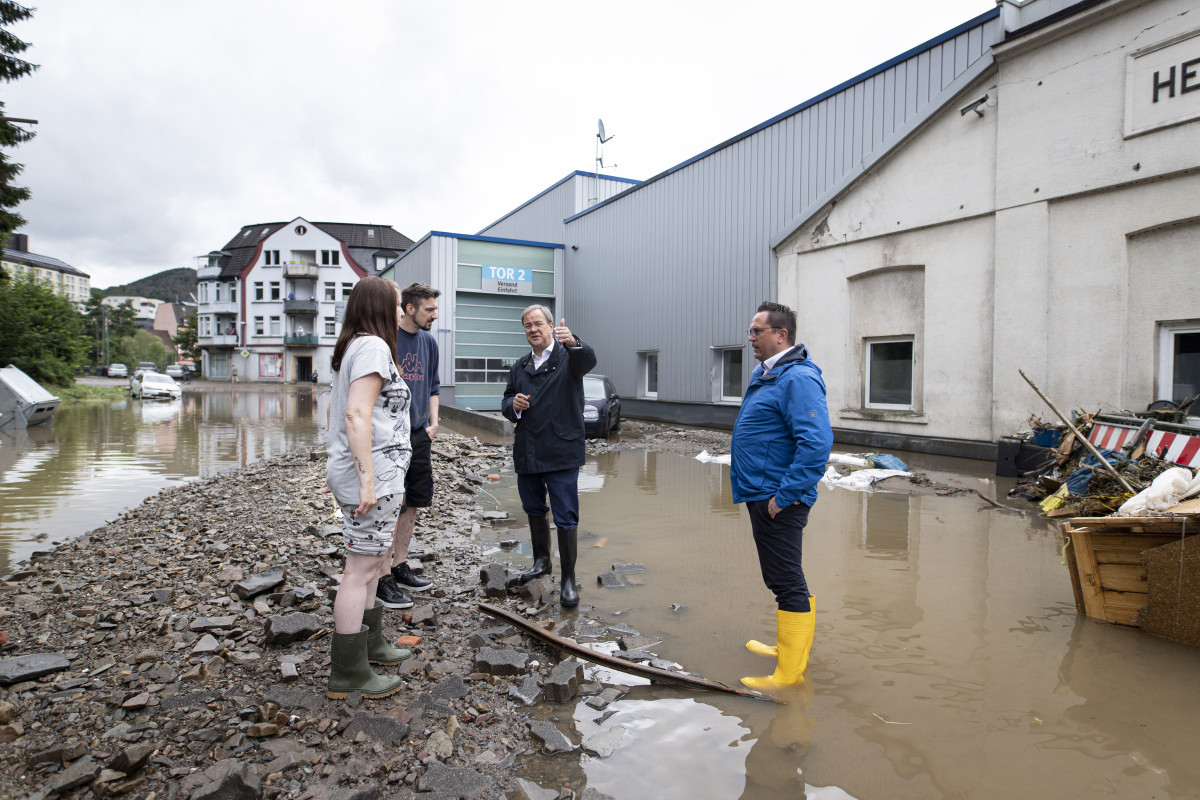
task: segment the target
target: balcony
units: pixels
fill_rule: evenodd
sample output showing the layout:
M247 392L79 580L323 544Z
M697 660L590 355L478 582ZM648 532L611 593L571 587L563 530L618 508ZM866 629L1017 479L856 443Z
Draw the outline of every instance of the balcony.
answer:
M207 336L199 336L197 340L198 347L233 347L238 345L238 338L236 334L218 334Z
M219 264L211 266L207 265L198 268L197 273L197 280L217 280L220 276L222 269Z
M288 262L283 265L283 277L290 279L316 279L318 276L318 265L300 261L302 262Z
M237 315L239 308L239 304L235 301L223 301L209 302L200 304L198 308L198 313L206 314L227 315Z
M319 336L312 334L294 334L284 336L284 342L285 346L307 347L313 347L318 345L319 341Z
M314 299L286 299L284 302L284 313L292 315L315 316L318 312L318 301Z

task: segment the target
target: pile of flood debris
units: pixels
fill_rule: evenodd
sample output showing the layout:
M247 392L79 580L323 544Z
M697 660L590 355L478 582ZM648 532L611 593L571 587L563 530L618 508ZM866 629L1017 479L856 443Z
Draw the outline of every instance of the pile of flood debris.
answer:
M1016 440L1026 463L1015 486L1008 495L1038 503L1044 516L1052 519L1077 517L1134 516L1161 514L1183 515L1200 514L1200 501L1189 500L1200 493L1195 465L1200 459L1200 429L1182 423L1178 407L1128 414L1105 414L1075 410L1070 427L1031 416L1024 431L1001 440L1001 458L1008 440Z

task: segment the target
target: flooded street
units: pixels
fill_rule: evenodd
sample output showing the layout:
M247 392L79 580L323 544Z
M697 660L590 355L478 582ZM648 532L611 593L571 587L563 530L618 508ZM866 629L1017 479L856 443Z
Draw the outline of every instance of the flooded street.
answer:
M318 414L311 387L253 387L235 390L225 385L215 392L189 387L178 402L142 402L126 399L108 403L72 403L56 411L52 426L0 430L0 574L31 553L99 526L159 491L191 479L231 470L317 440L326 423L323 406Z
M571 718L556 721L584 738L618 723L627 729L625 743L606 759L560 755L531 778L546 786L594 787L617 798L821 798L1196 797L1200 790L1200 764L1193 755L1200 738L1200 650L1077 617L1056 530L1031 514L996 509L974 496L900 495L822 489L805 536L805 569L817 607L817 633L805 684L784 705L642 685L601 713L580 702ZM623 451L592 458L581 477L580 615L606 625L624 624L664 642L650 649L702 676L736 686L739 676L769 673L774 664L743 649L748 638L774 642L774 600L761 581L746 512L730 503L728 468L669 453ZM997 495L990 464L901 454L931 478ZM618 562L644 562L647 570L625 589L601 589L594 578ZM511 515L522 515L508 474L496 497ZM611 679L631 685L641 681L618 674Z
M1092 798L1192 798L1200 796L1200 717L1200 650L1076 616L1058 533L1023 504L1000 510L971 494L886 494L822 488L805 535L805 569L817 608L817 632L805 684L783 696L784 704L664 687L589 666L588 675L631 689L602 712L585 704L533 706L528 712L554 722L577 742L620 724L625 739L604 759L575 753L517 760L516 773L544 786L581 792L588 786L616 798ZM580 608L568 614L607 626L624 625L663 642L649 649L706 678L737 686L739 676L769 674L775 663L744 650L747 639L775 640L775 605L759 574L747 514L731 501L728 468L678 453L625 449L591 454L580 476ZM61 409L52 428L0 433L0 571L53 541L91 530L164 487L246 465L321 438L325 409L308 388L226 389L189 392L176 404L113 403ZM528 535L511 470L474 498L479 509L508 511L513 524L482 529L488 559L528 564ZM996 481L989 463L898 454L932 480L1004 500L1008 484ZM620 589L601 589L594 576L628 561L646 565ZM497 546L511 537L521 544L511 552Z

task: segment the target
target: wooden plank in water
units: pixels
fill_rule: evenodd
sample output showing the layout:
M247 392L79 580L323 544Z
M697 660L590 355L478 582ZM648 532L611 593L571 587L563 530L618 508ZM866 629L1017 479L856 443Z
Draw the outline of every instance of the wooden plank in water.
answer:
M1099 570L1092 547L1091 534L1082 530L1076 530L1072 537L1085 613L1090 617L1098 619L1108 619L1105 610L1105 603L1101 588Z
M1146 593L1148 589L1146 568L1140 563L1136 564L1113 564L1099 563L1099 570L1101 586L1105 592L1133 592Z
M1128 625L1136 625L1137 614L1148 605L1148 594L1143 593L1123 592L1105 592L1104 602L1107 614L1102 618L1113 623Z
M1086 614L1080 583L1077 563L1075 553L1074 535L1075 531L1070 523L1064 523L1062 530L1064 542L1063 557L1067 565L1077 612L1081 614Z

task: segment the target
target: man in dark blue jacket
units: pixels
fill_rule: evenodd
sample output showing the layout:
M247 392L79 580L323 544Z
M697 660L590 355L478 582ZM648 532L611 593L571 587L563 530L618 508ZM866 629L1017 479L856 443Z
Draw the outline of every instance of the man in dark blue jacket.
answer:
M789 307L766 301L759 306L747 333L756 359L762 363L754 371L735 424L731 446L731 483L734 503L746 502L764 581L777 598L777 647L772 647L753 640L746 645L752 652L777 658L777 668L772 676L742 678L744 685L761 690L797 684L802 680L815 630L815 611L802 568L802 536L830 454L832 435L821 371L808 357L805 346L795 344L796 315Z
M582 378L598 363L593 349L573 335L563 320L554 328L552 314L545 306L533 305L524 310L521 320L532 351L511 367L502 403L502 414L516 424L513 456L522 506L529 519L534 565L519 577L522 583L549 573L550 547L548 511L552 510L557 528L561 570L560 601L565 608L578 605L578 589L574 573L577 550L578 499L577 480L579 467L585 462L584 397Z

